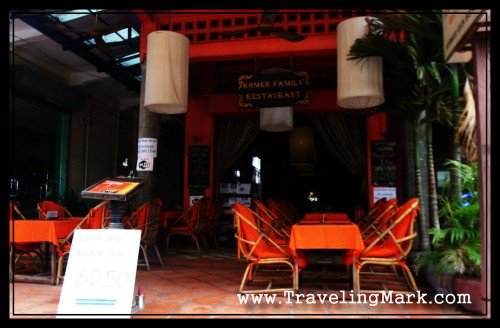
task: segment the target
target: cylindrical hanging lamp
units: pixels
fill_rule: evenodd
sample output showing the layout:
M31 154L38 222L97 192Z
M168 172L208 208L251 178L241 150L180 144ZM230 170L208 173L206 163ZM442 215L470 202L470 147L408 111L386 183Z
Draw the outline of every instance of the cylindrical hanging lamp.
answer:
M289 131L293 129L293 107L269 107L260 109L260 129L264 131L273 132L280 132ZM277 73L284 72L290 72L290 70L282 68L271 68L271 69L262 70L261 74Z
M188 92L189 47L189 39L184 35L170 31L155 31L148 35L146 68L147 70L145 86L145 94L144 107L150 111L163 114L179 114L187 112Z
M273 107L269 108L260 108L260 129L265 131L274 132L278 132L289 131L293 129L293 107Z
M361 60L347 60L347 56L355 40L364 36L368 31L367 17L356 17L342 21L337 27L338 52L337 57L337 104L341 107L355 109L368 108L380 105L385 101L383 89L382 57L368 57Z

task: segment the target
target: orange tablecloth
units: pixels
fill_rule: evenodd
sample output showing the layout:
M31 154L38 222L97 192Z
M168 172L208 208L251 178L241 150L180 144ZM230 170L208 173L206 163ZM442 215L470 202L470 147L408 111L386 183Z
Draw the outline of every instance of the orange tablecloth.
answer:
M313 221L318 221L322 220L324 214L325 218L325 221L342 221L349 222L348 215L345 213L308 213L306 214L305 215L304 220L308 221L312 220Z
M22 243L33 242L48 242L58 246L59 244L58 240L64 238L75 229L77 225L81 222L82 218L74 218L70 219L46 220L10 220L10 242Z
M290 237L289 246L293 254L296 255L296 250L311 249L349 249L362 250L364 247L363 241L358 226L352 223L338 223L328 222L323 224L304 221L302 221L292 226Z

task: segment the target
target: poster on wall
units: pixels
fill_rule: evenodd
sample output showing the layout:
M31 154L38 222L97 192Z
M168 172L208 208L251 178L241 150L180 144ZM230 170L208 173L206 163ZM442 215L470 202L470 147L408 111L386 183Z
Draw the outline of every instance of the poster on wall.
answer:
M139 138L138 141L138 157L147 157L156 158L157 156L157 139L155 138Z
M396 157L396 141L372 141L372 182L373 186L380 186L395 187L396 185L397 172Z
M379 200L379 199L386 198L387 200L395 198L397 198L397 191L395 187L375 187L373 188L374 202L375 202Z

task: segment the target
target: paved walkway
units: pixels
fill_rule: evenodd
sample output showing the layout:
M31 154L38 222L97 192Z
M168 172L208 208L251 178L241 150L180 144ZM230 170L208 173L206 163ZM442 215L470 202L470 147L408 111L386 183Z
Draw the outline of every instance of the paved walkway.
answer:
M145 296L145 308L135 314L132 318L172 318L187 317L192 318L260 317L276 315L280 317L320 317L328 318L351 317L388 317L407 318L416 317L420 318L473 317L466 314L457 306L432 304L380 304L374 307L367 304L321 304L318 298L314 300L317 304L306 304L305 299L302 304L287 304L287 299L281 296L277 298L275 304L239 304L237 293L246 263L241 260L218 258L205 259L194 256L176 257L166 256L164 268L152 265L152 271L148 272L141 268L137 271L136 287L141 286ZM61 286L19 283L10 284L10 315L14 318L35 317L52 318L56 314L61 290ZM330 293L326 290L320 291L314 286L315 278L306 278L302 286L311 285L307 293L304 288L300 290L306 294L312 291Z

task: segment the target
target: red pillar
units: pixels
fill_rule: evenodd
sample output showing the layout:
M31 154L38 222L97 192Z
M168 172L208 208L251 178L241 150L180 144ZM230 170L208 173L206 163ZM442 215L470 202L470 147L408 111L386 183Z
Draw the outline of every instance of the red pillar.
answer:
M214 135L214 130L213 117L209 115L206 106L206 102L197 98L196 100L190 100L188 104L188 109L186 113L185 124L185 140L184 175L184 200L183 204L185 209L190 206L189 199L190 193L188 185L189 155L189 146L209 146L210 150L209 187L205 189L204 195L213 198L214 145L213 143Z
M371 141L381 141L386 140L385 136L387 132L387 113L377 113L379 114L372 115L367 118L367 175L369 208L374 204L372 168L372 162Z
M482 288L482 297L486 302L488 309L487 313L491 314L490 302L491 296L491 278L490 274L491 262L491 215L490 208L491 200L490 196L491 184L489 179L491 166L490 153L491 138L490 133L490 90L489 86L490 76L489 65L490 61L488 47L488 37L486 33L478 33L472 37L475 76L475 80L477 84L476 93L476 121L478 152L479 184L481 234L482 276L481 274Z

